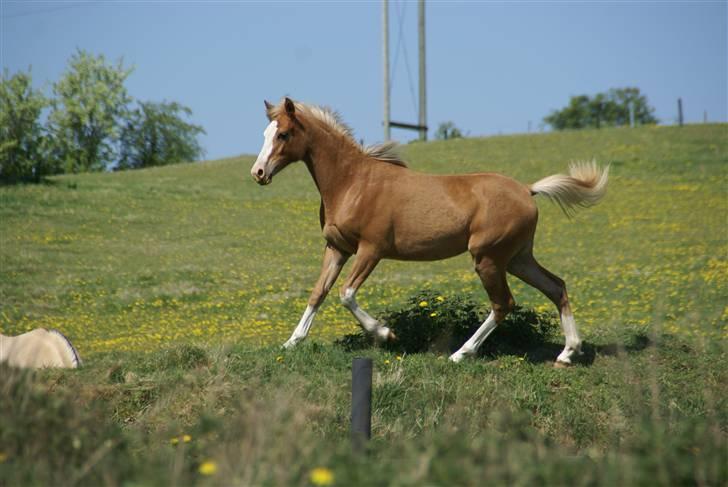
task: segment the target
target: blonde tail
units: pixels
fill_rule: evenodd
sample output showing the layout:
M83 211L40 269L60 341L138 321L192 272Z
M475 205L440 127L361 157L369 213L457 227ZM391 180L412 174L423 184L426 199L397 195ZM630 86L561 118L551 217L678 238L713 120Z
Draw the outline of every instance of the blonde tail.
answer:
M530 190L533 195L542 194L558 204L567 216L571 216L578 207L589 207L595 205L606 193L609 169L609 165L602 169L594 161L569 164L569 176L560 174L548 176L531 185Z

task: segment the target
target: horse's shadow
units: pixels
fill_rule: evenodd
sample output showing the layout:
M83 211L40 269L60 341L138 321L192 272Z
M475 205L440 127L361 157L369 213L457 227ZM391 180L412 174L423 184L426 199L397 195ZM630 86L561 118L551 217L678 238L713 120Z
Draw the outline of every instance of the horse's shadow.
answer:
M557 320L549 320L531 310L520 309L509 319L495 330L483 344L478 353L478 358L484 360L494 360L502 357L516 356L534 364L554 362L564 346L559 324ZM375 346L400 354L419 354L423 353L450 354L456 351L472 334L475 330L471 324L455 323L450 326L435 333L430 330L423 338L421 331L412 326L393 327L398 340L380 345L376 345L370 336L362 333L353 334L336 341L335 344L349 351L361 350ZM626 335L619 343L597 344L586 342L582 343L582 353L576 359L576 363L590 367L598 356L617 356L641 351L654 344L646 334L639 332Z
M481 353L479 353L479 357L495 359L506 356L518 356L533 364L546 363L553 363L564 347L563 343L548 339L539 343L533 342L524 347L515 347L510 344L501 344L496 342ZM587 366L591 366L598 356L617 356L639 352L653 345L652 341L645 334L637 333L627 337L624 343L595 344L587 342L582 343L582 353L576 357L575 363Z

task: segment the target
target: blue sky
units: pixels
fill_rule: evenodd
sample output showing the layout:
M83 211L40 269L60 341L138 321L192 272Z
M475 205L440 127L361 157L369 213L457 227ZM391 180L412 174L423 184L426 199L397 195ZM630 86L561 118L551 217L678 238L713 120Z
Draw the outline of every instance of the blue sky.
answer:
M174 100L193 108L193 119L208 131L202 140L209 159L259 151L265 126L263 98L274 101L284 95L335 108L367 144L383 139L381 2L121 2L41 2L0 0L0 64L11 73L31 67L35 84L48 90L64 71L68 58L79 48L136 67L126 84L132 97L143 100ZM428 125L432 128L449 119L470 135L525 132L531 120L534 132L549 111L564 106L571 95L592 94L614 87L639 86L648 97L662 123L675 123L677 98L682 96L686 122L702 122L705 110L710 121L727 121L728 8L723 2L427 2ZM404 46L407 51L415 98L417 94L417 3L390 0L390 56L393 63L392 119L414 123L417 117L406 69ZM394 130L393 137L404 142L415 137L414 132ZM404 33L399 44L401 18Z

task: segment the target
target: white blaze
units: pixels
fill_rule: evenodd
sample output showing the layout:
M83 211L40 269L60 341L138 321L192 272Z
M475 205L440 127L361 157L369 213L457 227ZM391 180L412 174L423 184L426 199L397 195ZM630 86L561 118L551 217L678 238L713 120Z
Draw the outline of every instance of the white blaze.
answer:
M262 167L267 163L273 148L273 143L275 135L277 131L277 121L272 121L267 127L264 132L264 142L261 150L254 165L255 170Z

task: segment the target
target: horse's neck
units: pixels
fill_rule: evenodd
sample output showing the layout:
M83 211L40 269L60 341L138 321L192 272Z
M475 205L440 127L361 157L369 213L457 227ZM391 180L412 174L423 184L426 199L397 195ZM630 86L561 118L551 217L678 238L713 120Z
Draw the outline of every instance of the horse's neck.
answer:
M338 195L347 190L350 185L356 178L358 173L363 167L362 154L353 147L350 141L344 141L338 140L339 135L331 137L321 137L318 141L314 141L305 162L320 193L325 206L330 207L335 203Z

